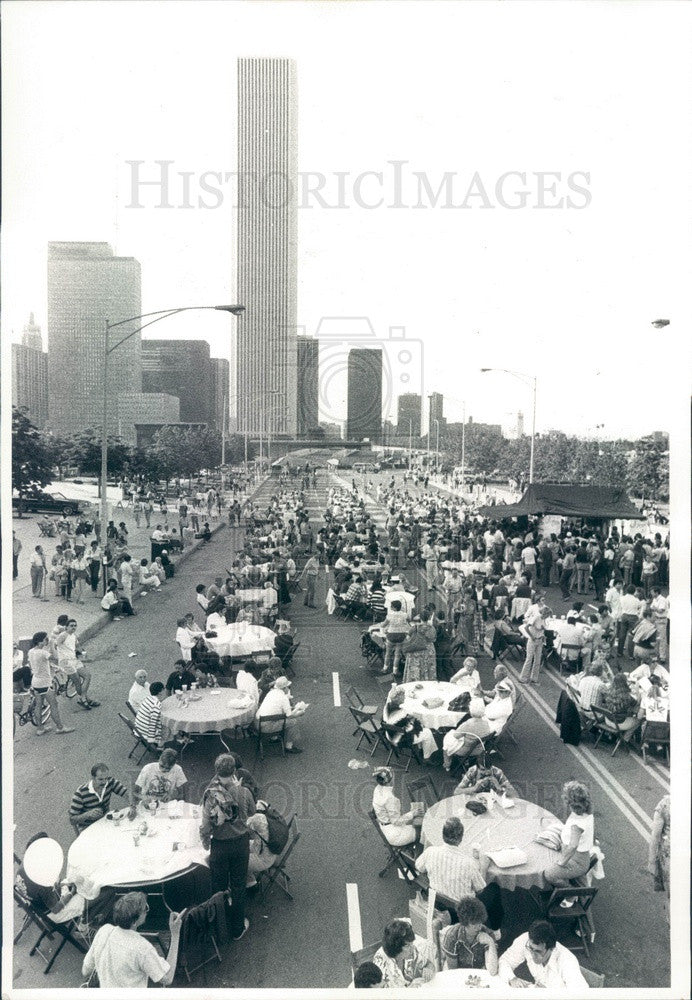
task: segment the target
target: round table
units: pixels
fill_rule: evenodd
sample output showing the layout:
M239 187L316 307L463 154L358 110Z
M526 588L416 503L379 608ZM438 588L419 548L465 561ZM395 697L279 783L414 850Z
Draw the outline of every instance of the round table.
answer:
M507 985L497 976L490 976L486 969L450 969L437 972L431 981L425 984L425 991L437 995L471 996L476 989L483 989L483 996L507 996ZM480 980L477 986L468 985L468 981L473 979Z
M162 728L170 735L176 732L192 734L218 733L227 728L248 726L254 718L257 706L249 693L231 688L205 688L185 695L180 701L175 694L165 699L161 705ZM194 697L200 700L189 700Z
M442 828L446 819L456 815L465 826L461 850L471 856L473 845L478 845L483 854L509 847L519 847L527 856L526 863L510 868L498 868L491 859L486 878L488 882L495 882L502 888L512 891L518 887L528 889L533 886L548 888L543 877L544 870L555 863L558 853L534 841L534 837L547 825L558 822L555 816L535 803L520 799L514 799L515 807L506 809L497 802L483 814L476 816L464 807L468 799L478 799L477 795L457 795L440 801L426 811L422 824L421 841L426 846L443 844Z
M432 729L438 729L444 727L456 727L462 719L464 713L451 711L447 707L450 701L462 693L462 689L456 685L448 682L432 681L425 682L411 682L401 685L407 693L401 708L409 714L420 721L422 725ZM428 708L423 704L424 700L434 697L441 697L445 700L442 705L436 708Z
M77 886L78 891L88 899L95 899L103 886L136 886L164 881L188 871L195 864L208 865L208 854L201 845L199 830L202 807L184 802L161 803L155 815L140 808L134 821L127 819L127 807L115 813L123 817L118 825L104 817L86 828L71 845L67 856L66 879ZM139 836L139 845L135 844L134 836L145 819L152 836ZM170 812L183 814L174 817Z
M440 563L440 567L445 570L449 570L458 569L463 576L470 576L476 573L485 575L489 575L491 570L491 563L487 562L471 561L465 561L453 562L446 560Z
M270 629L263 626L253 625L246 623L234 623L218 630L217 637L205 639L208 647L220 656L228 655L235 656L248 656L256 652L273 652L276 634Z
M265 592L263 588L249 588L245 589L237 589L234 595L244 603L258 603L262 601Z

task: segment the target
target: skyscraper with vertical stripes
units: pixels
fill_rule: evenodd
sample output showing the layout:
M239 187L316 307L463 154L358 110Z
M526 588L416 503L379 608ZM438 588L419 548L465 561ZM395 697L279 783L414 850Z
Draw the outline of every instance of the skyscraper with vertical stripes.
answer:
M296 71L293 61L283 58L242 58L238 60L238 185L237 300L247 308L238 321L236 343L236 399L237 429L243 433L297 436L297 149Z

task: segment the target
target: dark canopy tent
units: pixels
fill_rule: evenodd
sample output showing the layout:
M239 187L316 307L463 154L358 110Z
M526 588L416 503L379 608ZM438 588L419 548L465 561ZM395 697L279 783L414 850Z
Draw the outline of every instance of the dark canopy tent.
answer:
M643 516L631 501L622 487L581 486L543 484L531 484L519 502L512 504L499 504L480 508L479 512L481 516L497 519L548 514L560 515L564 517L577 517L601 519L622 519L626 520L643 519Z

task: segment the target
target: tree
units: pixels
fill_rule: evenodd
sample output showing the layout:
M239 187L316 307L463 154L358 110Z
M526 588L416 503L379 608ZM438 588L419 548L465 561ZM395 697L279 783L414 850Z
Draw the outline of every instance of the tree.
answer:
M80 472L92 475L100 475L101 467L101 432L90 428L71 436L68 440L69 457L78 467ZM108 437L107 442L108 451L107 458L107 470L109 475L121 475L130 457L131 448L118 437Z
M185 428L170 426L164 426L153 436L152 451L164 470L166 480L174 476L191 478L203 469L215 468L220 465L221 453L221 435L217 431L206 428ZM239 447L240 436L235 435L231 438L232 450L229 454L227 441L227 460L234 461L230 457Z
M64 437L43 431L41 434L41 439L52 464L57 468L58 479L64 478L64 469L71 463L72 459L70 444L70 440Z
M51 457L38 430L26 415L26 411L22 408L13 407L12 414L12 482L19 495L19 517L22 513L21 497L33 489L41 488L51 482L53 469Z
M634 453L631 457L627 473L627 483L631 494L655 500L664 500L669 498L669 444L667 436L663 438L648 436L635 442Z

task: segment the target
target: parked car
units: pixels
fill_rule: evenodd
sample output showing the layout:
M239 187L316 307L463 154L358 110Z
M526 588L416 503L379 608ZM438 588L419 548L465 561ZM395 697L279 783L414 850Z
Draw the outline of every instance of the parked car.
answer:
M83 513L85 506L76 500L69 499L59 492L49 493L38 490L24 494L21 498L15 495L12 500L13 509L19 510L23 513L59 513L65 516L69 516Z

